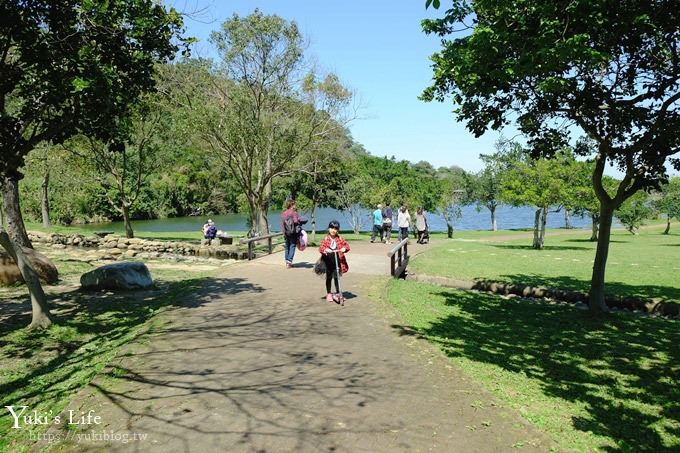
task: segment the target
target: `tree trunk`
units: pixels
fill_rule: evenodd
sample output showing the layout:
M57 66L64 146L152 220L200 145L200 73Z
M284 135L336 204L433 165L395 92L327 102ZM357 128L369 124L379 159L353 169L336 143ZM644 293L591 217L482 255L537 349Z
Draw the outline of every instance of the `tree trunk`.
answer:
M539 233L540 218L542 209L537 209L535 212L534 226L533 243L532 245L534 249L540 249L542 248L542 244L540 240Z
M7 231L14 242L24 247L33 248L26 231L20 208L18 185L18 180L13 178L5 177L3 179L2 190L4 210L7 220Z
M454 232L453 225L449 222L447 221L447 236L450 240L453 236L453 230Z
M497 231L496 209L496 207L495 206L492 208L490 208L491 220L492 227L492 231Z
M272 195L272 181L270 177L265 184L259 201L260 215L259 231L260 235L267 235L270 231L269 224L267 216L268 216L269 205ZM267 151L266 170L266 175L272 175L272 165L271 150Z
M671 218L670 214L668 215L667 216L667 224L665 229L663 233L664 234L666 235L669 234L671 222Z
M0 244L15 261L25 281L30 294L32 309L32 320L29 329L45 329L52 323L51 316L45 295L37 275L30 265L19 245L13 243L8 234L4 231L0 231Z
M255 197L253 195L249 195L247 198L249 213L248 221L249 227L249 231L247 236L250 238L257 236L258 232L257 224L258 220L258 213L257 206L255 201Z
M599 216L594 214L591 214L592 233L590 239L591 242L594 242L598 241L598 234Z
M545 237L545 232L547 220L547 216L548 208L544 207L542 210L541 222L540 235L540 248L542 249L544 245Z
M260 236L269 234L269 224L267 216L268 206L267 208L268 202L263 202L258 207L258 232Z
M572 229L572 224L571 226L570 219L569 211L566 207L564 210L565 222L565 229Z
M121 208L122 214L123 216L124 226L127 238L133 238L134 234L133 230L131 226L130 217L130 211L129 213L130 206L126 203L124 203Z
M50 170L46 169L41 186L41 204L42 222L43 226L47 228L51 226L50 215L49 196L49 192L48 190L49 186Z
M311 242L315 242L316 226L316 200L312 200L312 204L310 216L311 228L310 234L311 238Z
M605 204L601 201L599 220L599 235L597 244L589 295L589 308L592 313L600 313L608 311L605 301L605 274L609 245L614 208L612 203Z

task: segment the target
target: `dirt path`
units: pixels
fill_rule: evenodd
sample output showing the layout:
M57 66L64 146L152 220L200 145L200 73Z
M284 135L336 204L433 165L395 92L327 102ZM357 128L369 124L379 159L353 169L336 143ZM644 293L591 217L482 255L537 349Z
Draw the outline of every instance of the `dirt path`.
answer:
M385 307L365 297L367 285L384 285L388 271L387 246L381 244L357 244L349 256L351 270L342 280L348 300L344 308L324 300L323 280L313 275L311 267L317 256L314 250L296 256L296 268L285 270L281 254L228 267L219 279L206 281L202 291L186 302L186 307L162 315L162 326L150 333L147 339L133 345L70 404L76 414L93 410L102 422L83 431L72 431L58 449L89 451L258 451L302 451L383 452L408 451L477 452L509 451L520 445L523 451L550 451L550 442L451 365L439 352L412 336L399 336ZM67 435L53 427L51 435Z

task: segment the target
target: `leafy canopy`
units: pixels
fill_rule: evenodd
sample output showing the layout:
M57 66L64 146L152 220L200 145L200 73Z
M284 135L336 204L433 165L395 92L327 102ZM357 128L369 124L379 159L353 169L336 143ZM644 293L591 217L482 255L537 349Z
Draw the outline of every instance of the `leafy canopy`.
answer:
M602 166L606 159L617 165L627 176L619 202L636 190L654 185L667 176L664 164L667 159L680 169L680 160L671 156L678 151L680 142L679 82L680 78L680 10L676 2L628 0L619 2L584 0L500 0L490 1L454 0L442 19L423 20L424 31L442 37L442 49L433 55L433 84L424 91L422 99L443 101L449 94L457 106L456 115L478 137L490 128L499 129L514 119L522 133L528 137L532 152L551 156L570 139L570 125L577 125L597 144ZM437 6L437 2L427 1L427 5Z
M0 175L16 177L25 155L41 141L48 140L59 143L79 132L106 140L120 135L130 107L141 94L154 90L153 70L156 62L173 58L181 45L182 18L174 9L167 9L159 3L146 0L111 0L104 2L87 0L0 1L0 148L4 156L0 164Z

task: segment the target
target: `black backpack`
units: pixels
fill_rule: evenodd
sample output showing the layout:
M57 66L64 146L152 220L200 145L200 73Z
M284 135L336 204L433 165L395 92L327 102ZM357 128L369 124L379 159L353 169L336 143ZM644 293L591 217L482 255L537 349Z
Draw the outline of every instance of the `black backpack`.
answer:
M283 224L283 231L284 235L288 237L292 237L298 234L298 232L295 225L293 216L289 215L284 219Z

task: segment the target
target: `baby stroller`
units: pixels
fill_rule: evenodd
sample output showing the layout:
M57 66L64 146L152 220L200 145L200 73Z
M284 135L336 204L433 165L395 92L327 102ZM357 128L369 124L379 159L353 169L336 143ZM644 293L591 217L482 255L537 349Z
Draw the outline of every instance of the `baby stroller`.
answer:
M428 244L429 242L429 230L427 227L422 233L418 232L419 237L420 236L417 242L421 244Z

